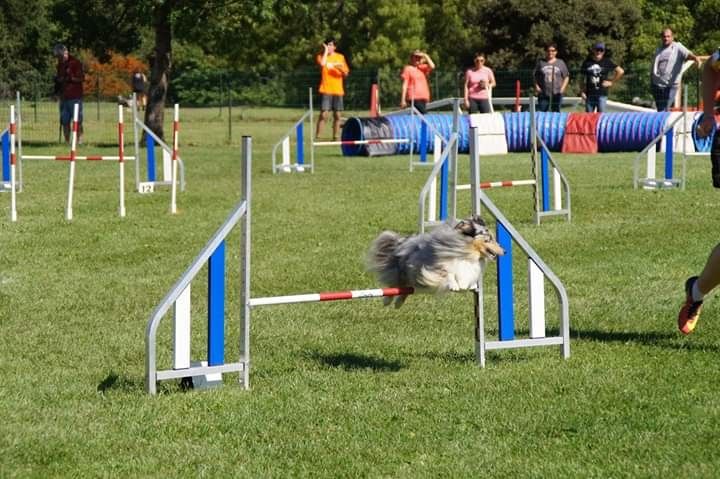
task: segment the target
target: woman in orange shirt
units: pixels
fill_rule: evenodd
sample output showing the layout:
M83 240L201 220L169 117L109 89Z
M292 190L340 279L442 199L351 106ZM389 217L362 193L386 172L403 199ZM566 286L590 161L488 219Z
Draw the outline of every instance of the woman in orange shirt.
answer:
M411 55L410 60L410 64L405 66L401 74L402 81L403 79L400 107L405 108L411 101L420 113L425 114L427 103L430 99L430 94L427 77L436 66L428 54L419 50L415 50Z
M339 131L341 112L344 108L343 100L344 94L343 80L349 73L349 68L343 55L335 50L335 39L329 38L323 44L324 49L323 53L317 55L316 60L321 69L321 81L319 89L321 96L321 111L316 127L315 138L319 137L330 110L334 112L333 133L333 140L337 140Z

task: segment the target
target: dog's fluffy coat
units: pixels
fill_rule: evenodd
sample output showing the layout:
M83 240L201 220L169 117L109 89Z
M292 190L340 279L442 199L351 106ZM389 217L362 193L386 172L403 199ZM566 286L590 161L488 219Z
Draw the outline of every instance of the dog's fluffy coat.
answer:
M368 269L377 274L380 283L387 286L409 287L436 292L472 289L481 279L484 262L504 254L504 250L495 240L483 220L477 215L453 225L444 223L428 233L408 236L404 236L392 231L383 231L372 243L368 257ZM395 306L400 307L408 295L396 296ZM393 301L393 297L384 297L386 306Z

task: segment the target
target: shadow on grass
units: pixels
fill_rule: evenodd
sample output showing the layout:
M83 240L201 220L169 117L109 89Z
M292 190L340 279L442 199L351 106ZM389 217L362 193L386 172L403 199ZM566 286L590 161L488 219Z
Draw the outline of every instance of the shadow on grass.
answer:
M111 372L108 376L99 383L97 387L97 392L104 394L113 391L133 392L144 391L144 382L141 380L133 379L116 374L118 373Z
M612 342L630 343L671 349L720 352L720 348L715 344L710 344L684 340L680 333L672 331L664 332L645 331L639 332L633 332L625 331L619 332L595 330L571 330L571 341L590 341L607 343Z
M326 354L318 352L309 352L304 355L310 359L329 367L336 368L341 368L347 371L395 372L406 366L400 361L388 361L383 359L360 354L348 353Z

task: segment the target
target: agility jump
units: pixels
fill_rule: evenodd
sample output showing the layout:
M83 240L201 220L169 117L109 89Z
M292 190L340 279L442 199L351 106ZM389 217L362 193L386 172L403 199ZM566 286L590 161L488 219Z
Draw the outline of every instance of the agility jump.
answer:
M147 324L145 337L146 357L146 391L156 395L158 380L184 379L185 384L191 377L195 386L221 384L223 373L238 372L240 384L247 390L250 386L250 328L252 308L282 304L335 301L413 294L412 288L388 288L251 298L251 173L252 141L250 137L243 137L243 167L242 199L195 259L154 310ZM529 301L532 305L530 339L515 339L511 316L504 316L499 341L487 340L484 328L482 283L474 292L475 346L478 364L485 366L485 353L489 350L543 346L559 346L563 357L568 358L570 354L569 321L569 304L565 287L479 188L473 188L473 213L479 213L481 204L495 217L498 225L498 238L507 243L514 241L528 256L530 272L538 286L531 288ZM226 238L237 224L241 229L240 275L242 284L240 291L241 311L239 321L240 343L238 361L225 363L225 264ZM190 288L193 280L207 263L208 279L208 308L207 319L208 337L207 360L191 361L190 332ZM172 309L174 313L172 367L168 369L157 369L157 331L162 320ZM559 303L560 335L546 338L544 327L544 299L543 278L547 278L555 289ZM479 166L475 165L471 175L476 185L479 178ZM501 308L512 308L505 298L499 299ZM541 311L543 315L542 321L535 315Z
M118 155L77 155L77 144L78 112L74 110L71 128L71 150L69 155L24 155L22 148L22 116L20 112L20 94L17 93L16 106L11 106L11 124L2 134L3 157L2 168L3 179L0 191L23 191L22 166L23 160L37 160L68 161L70 165L70 175L68 183L68 196L65 215L67 220L72 220L73 214L72 204L76 161L118 161L120 174L118 215L123 218L126 214L124 183L125 179L124 166L125 161L136 161L135 181L137 191L141 193L152 193L157 186L170 186L170 214L177 213L177 186L179 178L180 191L184 191L184 166L179 154L179 106L175 104L172 131L172 148L165 144L137 117L137 108L133 101L133 122L135 137L135 156L125 155L123 109L122 105L118 105ZM144 131L146 135L148 181L140 182L139 137ZM155 177L155 151L154 147L157 142L163 151L163 181L158 181ZM9 173L10 168L9 152L12 148L17 172L11 181ZM11 218L16 222L17 216L15 194L12 194Z

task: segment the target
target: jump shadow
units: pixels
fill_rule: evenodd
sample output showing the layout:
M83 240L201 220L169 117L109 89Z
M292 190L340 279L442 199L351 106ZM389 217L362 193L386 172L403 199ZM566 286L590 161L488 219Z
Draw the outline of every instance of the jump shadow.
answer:
M144 382L140 380L128 378L128 377L119 375L114 372L110 372L98 385L96 390L100 393L105 394L112 391L135 392L144 390Z
M389 361L381 358L371 356L352 353L343 353L327 354L314 351L316 352L308 352L304 354L307 358L328 367L343 369L347 371L395 372L399 371L405 367L402 361L396 360Z

